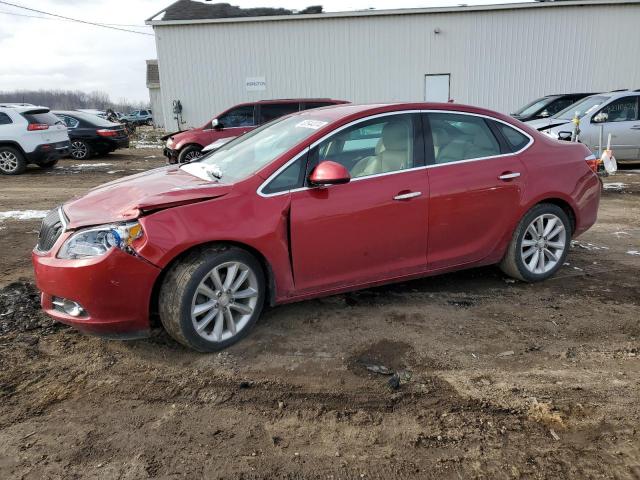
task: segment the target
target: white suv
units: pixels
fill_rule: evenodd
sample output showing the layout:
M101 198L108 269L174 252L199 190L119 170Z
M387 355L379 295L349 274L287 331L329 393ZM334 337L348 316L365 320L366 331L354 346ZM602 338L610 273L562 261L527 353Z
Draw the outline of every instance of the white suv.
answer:
M52 114L48 108L22 104L6 104L0 103L0 174L13 175L23 173L29 163L36 164L43 168L50 168L54 166L59 158L69 153L70 143L66 126L59 118Z
M587 97L575 103L566 109L549 118L525 122L530 126L557 139L563 139L570 135L573 129L572 119L577 114L580 119L580 131L579 140L591 149L594 153L598 153L601 129L603 146L605 148L609 133L613 137L611 142L613 153L617 161L624 163L631 163L640 162L640 91L618 91L598 94Z

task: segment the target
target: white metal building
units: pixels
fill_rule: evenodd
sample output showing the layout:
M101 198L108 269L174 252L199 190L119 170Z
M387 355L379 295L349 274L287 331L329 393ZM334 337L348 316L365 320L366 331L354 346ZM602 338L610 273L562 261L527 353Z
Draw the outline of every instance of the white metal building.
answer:
M157 46L164 123L170 131L177 125L172 113L172 102L180 100L185 127L202 125L220 111L237 103L261 99L303 97L329 97L357 102L446 100L483 106L507 113L529 101L547 94L575 92L597 92L623 88L640 89L640 0L603 0L508 4L481 6L367 11L230 18L205 18L208 5L188 0L180 0L147 21L154 29Z

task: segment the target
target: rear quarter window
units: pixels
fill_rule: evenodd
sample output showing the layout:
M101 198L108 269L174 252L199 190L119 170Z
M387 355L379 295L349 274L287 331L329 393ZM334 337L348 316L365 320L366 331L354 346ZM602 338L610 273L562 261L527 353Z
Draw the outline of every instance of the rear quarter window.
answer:
M501 133L513 153L523 149L529 142L529 138L515 129L500 122L494 122L494 124Z
M0 112L0 125L12 124L13 122L11 118L6 114L2 112Z

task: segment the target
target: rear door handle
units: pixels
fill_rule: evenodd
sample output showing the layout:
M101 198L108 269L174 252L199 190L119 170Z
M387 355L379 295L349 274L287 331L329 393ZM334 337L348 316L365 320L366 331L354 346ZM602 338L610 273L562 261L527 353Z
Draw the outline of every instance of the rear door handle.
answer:
M520 177L521 174L518 172L507 172L509 173L504 173L498 177L501 180L505 180L503 181L509 180Z
M417 197L422 195L422 192L407 192L409 193L399 194L393 197L394 200L406 200Z
M640 125L635 125L630 128L633 130L640 130Z

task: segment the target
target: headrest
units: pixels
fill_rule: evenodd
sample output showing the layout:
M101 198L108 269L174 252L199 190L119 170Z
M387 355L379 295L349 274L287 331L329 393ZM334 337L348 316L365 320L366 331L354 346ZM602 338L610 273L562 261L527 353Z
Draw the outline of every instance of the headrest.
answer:
M409 129L407 123L398 120L389 122L385 125L382 131L382 140L385 150L392 151L403 151L408 149Z

